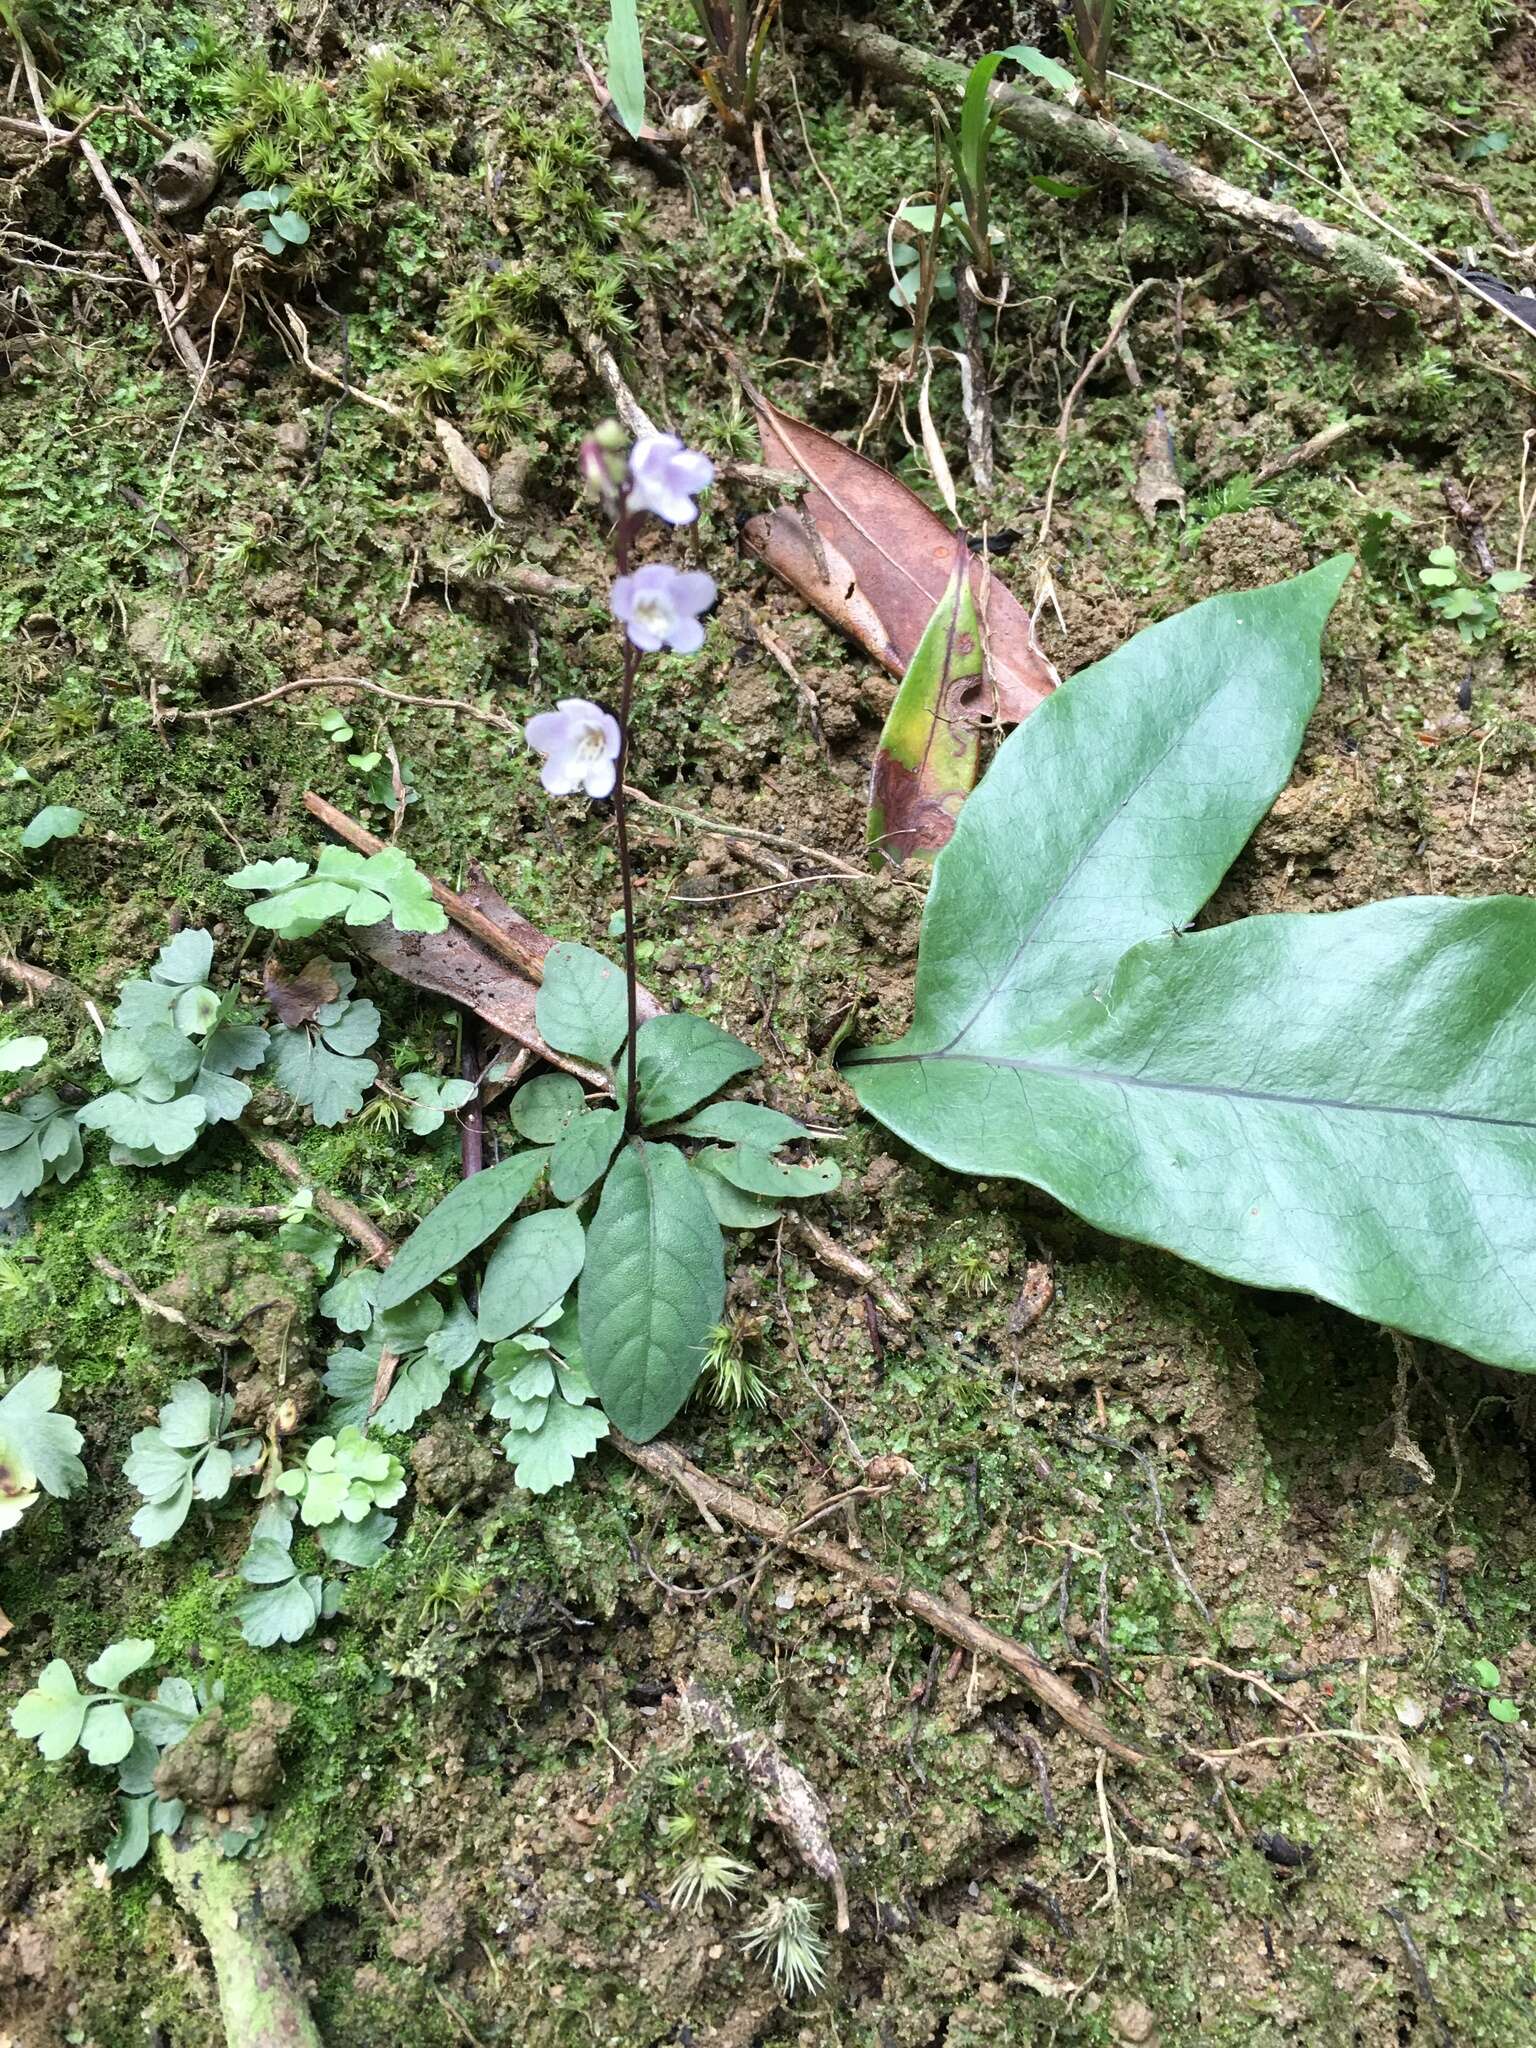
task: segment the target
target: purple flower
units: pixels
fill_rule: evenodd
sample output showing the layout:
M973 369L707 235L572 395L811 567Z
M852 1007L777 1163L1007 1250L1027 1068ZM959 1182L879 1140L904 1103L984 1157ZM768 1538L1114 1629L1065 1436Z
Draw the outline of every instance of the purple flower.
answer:
M615 580L609 595L614 616L623 623L633 646L651 653L667 648L676 653L694 653L703 645L704 632L699 616L715 602L718 588L710 575L701 571L679 571L667 564L652 564Z
M608 797L614 789L621 736L618 722L600 706L587 700L559 699L556 711L538 714L527 721L524 734L530 747L545 757L539 776L547 792L560 797L582 791L592 799Z
M643 434L636 440L630 458L630 482L627 497L631 512L651 512L671 525L687 525L698 517L694 498L713 483L714 465L706 455L687 448L675 434Z

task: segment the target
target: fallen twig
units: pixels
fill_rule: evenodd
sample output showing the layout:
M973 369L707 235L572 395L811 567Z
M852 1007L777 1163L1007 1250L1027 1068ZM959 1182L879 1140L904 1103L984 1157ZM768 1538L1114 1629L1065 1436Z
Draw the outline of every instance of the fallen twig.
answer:
M1455 2048L1455 2039L1436 1996L1430 1976L1405 1915L1398 1907L1389 1906L1382 1909L1395 1928L1412 1974L1417 1994L1432 2018L1441 2048Z
M212 1232L239 1230L255 1226L278 1226L287 1221L291 1213L290 1205L282 1203L219 1206L210 1209L205 1220L205 1227Z
M1441 480L1441 492L1448 509L1465 535L1483 576L1491 576L1497 572L1497 563L1489 546L1483 521L1465 489L1455 477L1447 476Z
M795 1233L806 1246L815 1259L867 1291L894 1322L909 1324L914 1317L911 1308L881 1277L872 1265L840 1244L818 1225L804 1216L793 1214L791 1220Z
M769 1796L768 1817L783 1832L807 1866L833 1889L838 1933L847 1932L850 1925L847 1890L839 1858L831 1842L829 1818L823 1800L803 1773L788 1761L766 1733L744 1728L730 1705L705 1687L695 1678L680 1687L679 1700L687 1726L704 1731L722 1745L730 1762L757 1788Z
M190 1331L202 1341L218 1348L232 1347L242 1341L236 1334L206 1325L188 1316L179 1309L156 1300L142 1291L127 1272L108 1261L102 1255L93 1253L90 1262L103 1276L123 1289L143 1313Z
M1266 462L1254 475L1254 484L1262 484L1299 467L1312 463L1343 439L1357 430L1364 423L1359 417L1350 417L1332 423L1285 454Z
M33 1001L56 993L67 994L85 1010L98 1033L104 1036L107 1028L98 1007L88 994L57 974L14 956L0 956L0 977L21 988Z
M192 1835L185 1828L175 1836L160 1834L156 1839L156 1858L181 1907L206 1940L218 1990L223 2034L229 2048L324 2048L306 2000L302 1964L290 1935L274 1924L264 1908L259 1874L248 1859L239 1862L222 1853L214 1835Z
M427 876L433 895L449 917L490 951L535 985L543 981L543 961L549 942L529 927L530 938L517 929L494 921L468 899L434 877ZM382 840L312 791L306 791L303 798L307 811L359 852L372 855L385 849Z
M1163 195L1224 219L1278 249L1329 270L1368 301L1388 300L1423 316L1445 310L1446 300L1403 262L1368 240L1231 184L1158 144L1103 119L1091 118L1039 96L994 83L989 96L1001 127L1042 149L1053 162L1068 161L1134 188ZM943 101L959 104L967 80L965 67L906 44L867 25L828 20L817 38L882 79L935 94Z
M719 1481L692 1464L676 1447L660 1439L641 1445L612 1430L609 1441L634 1464L673 1487L698 1508L745 1529L767 1542L793 1551L824 1569L853 1581L868 1594L900 1609L971 1653L997 1661L1016 1674L1034 1695L1082 1738L1124 1762L1145 1763L1144 1753L1115 1735L1064 1680L1025 1645L994 1630L922 1588L907 1584L900 1575L862 1558L842 1544L807 1532L798 1534L786 1516Z
M728 839L735 838L753 841L783 853L798 854L848 878L869 879L867 870L857 868L825 850L791 840L781 834L763 831L723 821L661 802L631 785L626 785L626 794L631 801Z
M386 1265L394 1253L395 1246L362 1211L346 1200L318 1187L291 1148L246 1118L240 1118L237 1127L246 1141L297 1187L311 1189L316 1207L375 1264Z
M72 146L86 163L148 284L167 335L180 361L192 376L200 392L205 374L203 362L191 337L181 324L161 281L160 266L148 249L138 228L122 200L103 161L85 133L86 122L69 131L62 130L48 118L30 45L12 21L11 26L38 119L36 130L50 149ZM23 125L12 120L7 124L14 129Z
M211 708L185 707L163 712L166 723L182 718L197 719L207 723L245 714L296 692L318 688L349 689L375 695L412 708L440 710L475 719L521 740L521 727L501 714L466 702L398 692L370 681L350 676L313 676L292 679L258 695Z

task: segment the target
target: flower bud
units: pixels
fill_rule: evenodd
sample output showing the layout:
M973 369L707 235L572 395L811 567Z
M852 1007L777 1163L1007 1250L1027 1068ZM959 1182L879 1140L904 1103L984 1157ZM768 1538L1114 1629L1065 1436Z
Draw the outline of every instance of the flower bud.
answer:
M601 506L607 516L614 519L619 516L628 469L628 441L618 420L609 419L599 424L580 446L579 469L585 489Z

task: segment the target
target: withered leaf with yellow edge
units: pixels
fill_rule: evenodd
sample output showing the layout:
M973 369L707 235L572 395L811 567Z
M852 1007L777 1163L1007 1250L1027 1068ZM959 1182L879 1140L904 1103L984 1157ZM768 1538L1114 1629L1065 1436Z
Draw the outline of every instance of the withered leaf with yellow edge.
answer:
M970 559L963 543L952 542L955 559L949 582L918 644L882 731L871 778L868 841L875 866L899 866L910 857L932 857L950 838L961 806L975 784L979 755L978 718L987 711L982 640L969 573Z

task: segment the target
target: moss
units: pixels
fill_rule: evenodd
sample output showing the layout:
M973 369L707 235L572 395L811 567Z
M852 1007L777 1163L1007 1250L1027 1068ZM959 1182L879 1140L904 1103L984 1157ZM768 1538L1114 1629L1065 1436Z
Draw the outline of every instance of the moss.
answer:
M861 1298L784 1244L744 1243L732 1311L773 1395L767 1414L691 1405L679 1427L699 1462L795 1512L814 1513L881 1453L914 1465L901 1490L850 1510L869 1552L1059 1661L1185 1764L1109 1780L1125 1921L1101 1911L1103 1832L1090 1764L992 1670L966 1664L812 1569L720 1536L609 1457L542 1501L505 1488L417 1504L394 1549L308 1642L257 1653L231 1621L245 1513L200 1513L171 1547L144 1554L126 1536L125 1445L188 1365L90 1263L100 1253L153 1291L211 1282L206 1209L288 1193L230 1132L153 1176L92 1163L0 1257L0 1348L11 1365L57 1362L86 1437L91 1491L38 1511L3 1553L9 1690L128 1631L155 1635L158 1665L219 1680L236 1726L264 1694L292 1708L268 1853L306 1869L320 1907L297 1926L328 2040L651 2040L750 2019L764 2040L820 2037L823 2009L784 2010L737 1946L744 1913L810 1880L739 1777L668 1724L662 1682L704 1669L822 1788L863 1917L832 1961L838 2030L851 2042L1114 2041L1121 2007L1144 2001L1165 2041L1389 2038L1424 2021L1387 1907L1405 1912L1458 2041L1515 2039L1533 1960L1527 1826L1470 1668L1482 1656L1529 1682L1529 1479L1509 1382L1426 1357L1405 1418L1436 1483L1404 1495L1390 1459L1397 1362L1383 1338L1313 1304L1249 1294L1100 1238L1017 1187L960 1185L862 1126L820 1048L846 1001L862 1036L902 1025L916 921L891 890L847 888L689 904L763 880L693 828L651 811L639 821L644 943L668 992L774 1050L765 1083L785 1106L847 1124L844 1187L822 1218L918 1304L921 1334L870 1330ZM221 962L252 991L261 956L222 878L246 857L314 851L305 787L379 823L389 807L347 757L394 741L417 792L403 843L450 878L475 859L546 930L601 942L616 885L604 819L546 809L527 754L471 722L326 690L205 726L196 715L300 674L356 675L517 715L535 698L612 693L618 672L593 524L574 512L573 449L606 397L585 375L573 329L619 346L648 405L722 451L755 452L744 405L710 336L720 327L784 403L851 438L882 459L931 492L901 430L908 323L887 301L885 224L935 173L926 111L866 94L796 38L770 60L770 169L791 260L754 197L756 171L706 123L677 182L614 144L540 14L497 0L445 16L385 7L364 36L343 10L253 48L244 18L57 0L58 84L180 131L226 123L227 200L291 167L316 234L292 278L344 313L352 374L412 414L402 427L300 376L254 306L174 450L187 399L139 302L38 280L0 413L14 567L0 609L14 712L3 748L34 780L0 789L6 945L109 998L182 917L214 928ZM1428 336L1354 306L1305 271L1212 245L1202 222L1101 192L1055 200L1029 181L1059 169L999 140L993 183L1015 290L993 346L999 480L990 523L1033 534L1066 388L1134 273L1187 281L1141 305L1129 335L1142 386L1107 366L1078 409L1047 552L1069 627L1051 646L1069 670L1223 581L1364 539L1375 557L1347 597L1292 806L1263 828L1215 913L1328 906L1390 891L1530 886L1533 732L1520 608L1477 666L1468 728L1424 735L1458 704L1465 654L1425 609L1415 567L1450 531L1438 482L1451 469L1486 497L1495 552L1512 559L1519 460L1500 334ZM882 685L833 635L732 557L739 501L718 495L695 538L728 595L704 658L647 669L638 777L661 800L816 843L855 846ZM151 2026L183 2048L219 2039L212 1998L152 1874L92 1884L113 1820L106 1774L0 1742L4 1919L40 1928L78 2028L110 2048ZM1480 214L1423 174L1498 121L1520 87L1490 14L1330 18L1309 92L1375 203L1433 247L1481 238ZM1129 18L1119 68L1200 100L1332 182L1330 161L1250 9L1208 0ZM285 1126L313 1175L400 1232L453 1182L455 1149L364 1121L330 1134ZM752 1870L746 1906L683 1921L663 1905L677 1857L656 1824L680 1816ZM1199 532L1143 524L1127 493L1152 393L1167 392ZM522 500L493 531L446 479L424 422L454 415L489 462L517 443ZM1120 87L1120 115L1254 185L1277 168L1188 113ZM438 1006L375 983L391 1062L432 1068L457 1052ZM527 561L576 580L583 596L509 610L453 582ZM37 183L36 232L87 249L101 217L62 163ZM1512 221L1536 203L1529 137L1511 118L1511 146L1468 167ZM825 752L739 618L767 621L829 708ZM1252 486L1259 468L1345 413L1361 421L1336 462ZM32 1014L72 1083L93 1086L93 1034L57 999ZM1395 1645L1378 1647L1367 1582L1390 1530L1406 1533ZM23 857L16 829L43 800L85 810L82 838ZM143 178L160 144L115 112L92 128L116 172ZM659 114L697 95L686 45L672 34L649 52ZM1021 1337L1008 1324L1027 1266L1051 1264L1055 1302ZM1067 2011L1010 1982L1011 1957L1090 1989ZM964 447L958 380L941 356L929 396L946 446ZM914 0L889 25L956 49L969 27ZM236 1261L251 1286L287 1280L272 1240L251 1236ZM1391 1748L1414 1701L1427 1812ZM1214 1807L1191 1749L1243 1748ZM1265 1830L1314 1850L1291 1872L1254 1847ZM297 1341L313 1367L327 1343L303 1285ZM1339 1739L1244 1747L1299 1728L1292 1705ZM314 313L317 359L339 362L340 324ZM402 1927L464 1932L400 1955ZM284 456L275 429L300 420L310 452ZM332 744L324 707L345 708L355 740ZM605 19L595 0L576 16L591 51ZM1281 172L1279 195L1334 204ZM1047 1757L1053 1824L1029 1743Z

